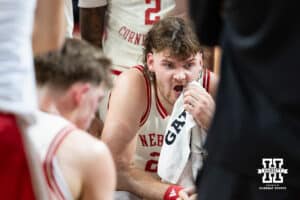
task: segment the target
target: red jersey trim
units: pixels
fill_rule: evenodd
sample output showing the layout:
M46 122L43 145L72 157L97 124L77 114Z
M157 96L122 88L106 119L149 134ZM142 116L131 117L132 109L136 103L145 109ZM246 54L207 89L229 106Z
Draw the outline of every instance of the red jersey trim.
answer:
M167 111L166 110L163 106L158 97L157 92L157 90L155 94L156 102L156 106L159 113L163 119L167 117L168 115Z
M50 145L45 159L43 163L43 168L46 178L47 183L51 190L52 190L59 200L65 200L63 193L59 187L58 184L55 179L53 171L53 159L60 145L63 141L66 136L74 130L75 130L75 127L73 126L68 126L66 127L65 127L57 134L53 140Z
M206 69L204 69L203 82L202 80L203 88L207 89L206 88Z
M208 69L204 69L203 84L203 88L205 88L207 92L209 92L210 78L210 73L211 73Z
M111 72L112 74L117 76L121 74L123 72L118 70L112 69L111 68Z
M207 81L206 88L207 92L209 92L210 84L210 76L211 72L208 70L207 71Z

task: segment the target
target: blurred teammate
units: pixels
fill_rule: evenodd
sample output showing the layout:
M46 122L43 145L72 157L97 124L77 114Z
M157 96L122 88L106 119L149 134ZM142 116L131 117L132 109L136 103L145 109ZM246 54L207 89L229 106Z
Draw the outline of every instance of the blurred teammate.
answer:
M189 26L181 18L165 18L156 23L150 30L145 37L144 61L145 67L139 65L121 74L117 80L110 97L109 106L104 126L102 138L108 145L112 152L117 166L118 178L117 189L133 193L117 192L117 198L122 199L130 198L161 199L175 199L182 187L177 185L171 185L161 182L157 174L157 162L160 152L168 119L168 114L172 112L173 105L180 94L189 82L198 78L202 70L204 75L201 78L205 79L205 86L210 93L215 93L216 79L212 74L202 68L201 64L203 63L200 46L194 34ZM189 104L189 108L194 107L193 117L207 125L206 121L211 118L212 112L204 112L204 110L213 111L213 101L211 95L204 90L200 93L192 88L186 88L187 95L186 104Z
M33 67L32 64L33 56L32 48L35 54L59 48L63 40L62 0L56 0L51 1L43 0L25 0L2 0L0 8L0 114L0 155L2 161L0 165L0 177L1 199L47 199L48 195L44 188L44 184L40 164L31 145L28 141L26 130L29 125L34 123L35 119L34 112L37 106L36 101Z
M85 199L89 200L98 199L111 199L115 185L115 170L112 158L110 152L104 144L83 131L88 128L94 116L99 103L103 96L105 87L109 85L109 79L107 79L110 65L110 60L103 56L100 50L80 40L68 39L63 47L61 51L55 52L40 56L35 58L35 67L38 86L39 102L41 111L37 113L37 124L31 127L29 131L30 136L38 150L42 159L45 173L48 185L58 199Z
M100 0L93 1L89 0L79 0L80 14L80 25L82 37L83 38L95 45L103 48L104 53L113 60L113 72L117 75L126 69L127 69L138 64L142 64L142 54L143 42L145 38L145 35L155 22L161 19L174 10L176 4L176 0L167 0L163 1L159 0L154 1L142 0L129 1L115 0L112 1Z

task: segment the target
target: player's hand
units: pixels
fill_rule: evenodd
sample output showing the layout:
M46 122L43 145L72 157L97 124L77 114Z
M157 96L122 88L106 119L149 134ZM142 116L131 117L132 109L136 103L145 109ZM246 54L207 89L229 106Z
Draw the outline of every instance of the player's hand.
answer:
M179 198L176 199L178 200L196 200L197 198L197 194L195 192L195 187L189 187L191 188L186 188L180 191L179 194Z
M215 103L212 97L204 88L196 86L197 85L188 85L184 90L183 94L184 96L184 106L185 110L191 114L198 125L206 130L209 128L211 120L214 114L215 108Z

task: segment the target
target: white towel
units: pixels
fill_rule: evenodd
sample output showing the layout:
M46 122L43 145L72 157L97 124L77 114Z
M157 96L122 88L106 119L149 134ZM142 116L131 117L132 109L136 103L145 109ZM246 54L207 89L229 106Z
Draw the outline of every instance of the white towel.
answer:
M193 185L195 181L197 174L198 170L202 167L203 163L203 146L206 136L205 131L197 125L193 118L189 113L184 110L183 105L183 94L181 94L175 103L174 108L168 123L166 131L164 136L164 140L159 159L158 166L158 174L162 179L164 181L174 184L179 184L186 187ZM198 82L195 81L189 84L195 84L200 87L203 86Z

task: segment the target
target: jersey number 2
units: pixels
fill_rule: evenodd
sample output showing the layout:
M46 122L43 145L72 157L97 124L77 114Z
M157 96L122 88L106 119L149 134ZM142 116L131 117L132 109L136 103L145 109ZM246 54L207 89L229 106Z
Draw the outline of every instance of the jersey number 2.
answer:
M150 159L152 160L148 160L145 167L145 171L152 172L157 172L157 168L158 160L154 160ZM151 154L150 152L150 157L153 157L154 159L158 157L159 157L160 153L158 152L152 152Z
M154 19L151 19L150 16L152 14L157 14L161 9L161 0L154 0L155 2L155 7L146 9L145 14L145 24L147 25L151 25L155 22L159 20L160 18L159 16L155 16ZM151 0L145 0L146 4L150 4L151 2Z

